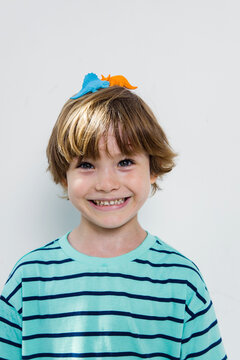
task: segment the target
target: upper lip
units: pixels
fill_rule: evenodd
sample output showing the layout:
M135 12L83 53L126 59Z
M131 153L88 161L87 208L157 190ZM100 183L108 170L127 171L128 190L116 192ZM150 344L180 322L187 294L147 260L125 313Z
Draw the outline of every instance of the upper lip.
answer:
M90 199L88 200L101 201L114 201L120 199L125 198L127 197L115 197L117 198L106 199L100 198L102 199Z

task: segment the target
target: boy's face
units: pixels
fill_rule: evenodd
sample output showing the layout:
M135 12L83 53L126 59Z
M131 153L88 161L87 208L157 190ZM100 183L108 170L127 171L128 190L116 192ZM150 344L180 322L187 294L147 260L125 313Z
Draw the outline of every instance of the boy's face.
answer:
M99 227L109 229L117 228L137 219L137 214L140 209L148 198L151 185L156 180L157 176L150 176L149 156L145 153L137 154L133 156L125 156L121 154L115 139L114 135L108 135L108 148L113 158L108 157L104 149L105 145L103 136L99 143L100 159L94 161L89 158L84 158L78 166L78 159L74 158L69 167L67 174L67 187L69 199L72 203L81 213L82 221L87 222L88 226ZM128 198L126 202L120 204L108 205L96 205L91 200L100 200L123 199Z

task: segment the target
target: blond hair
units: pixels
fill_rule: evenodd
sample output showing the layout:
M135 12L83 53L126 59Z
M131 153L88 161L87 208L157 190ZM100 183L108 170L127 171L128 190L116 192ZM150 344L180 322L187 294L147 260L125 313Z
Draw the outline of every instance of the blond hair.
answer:
M80 159L84 157L91 158L95 160L100 157L98 145L101 136L107 138L108 132L111 128L116 139L117 144L121 152L126 155L143 152L149 153L150 174L160 178L166 173L170 172L175 165L173 158L178 155L172 149L163 130L149 106L137 95L128 89L118 86L113 86L103 89L101 89L93 93L89 93L77 99L68 99L64 105L53 128L46 151L49 166L46 170L51 172L54 182L62 185L65 191L66 173L73 158L77 157ZM156 182L152 184L152 195L154 195L160 188ZM110 156L108 148L106 145L106 152Z

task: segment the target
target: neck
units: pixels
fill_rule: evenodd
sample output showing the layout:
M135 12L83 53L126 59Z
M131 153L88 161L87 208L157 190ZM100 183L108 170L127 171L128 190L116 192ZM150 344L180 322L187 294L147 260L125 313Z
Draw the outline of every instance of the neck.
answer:
M68 239L71 245L76 249L81 252L89 254L96 254L91 256L97 256L102 254L106 254L114 256L131 251L141 244L145 238L147 234L145 230L141 227L137 220L137 218L133 219L128 223L120 227L116 228L105 228L98 226L95 224L89 224L83 217L79 226L72 231L69 236Z

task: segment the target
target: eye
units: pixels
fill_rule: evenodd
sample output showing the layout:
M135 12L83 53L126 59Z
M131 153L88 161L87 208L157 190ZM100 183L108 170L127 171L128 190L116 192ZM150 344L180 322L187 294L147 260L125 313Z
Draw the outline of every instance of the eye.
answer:
M122 160L118 163L121 164L119 163L124 163L126 165L127 162L129 164L130 161L130 165L134 164L134 161L130 159L125 159L123 160Z
M93 165L91 163L87 162L80 162L77 166L77 168L88 169L92 169ZM134 164L134 161L130 159L124 159L119 162L119 164L124 164L119 166L121 167L128 167L133 164Z
M90 168L92 165L90 163L86 162L80 162L77 166L78 168L89 169L90 169Z

